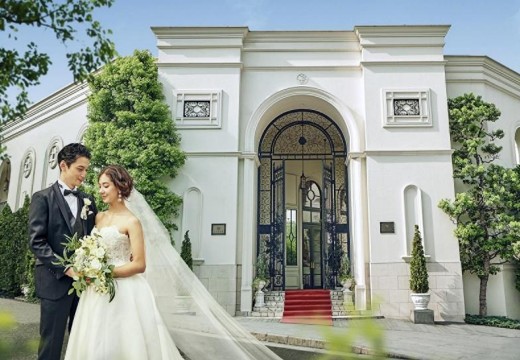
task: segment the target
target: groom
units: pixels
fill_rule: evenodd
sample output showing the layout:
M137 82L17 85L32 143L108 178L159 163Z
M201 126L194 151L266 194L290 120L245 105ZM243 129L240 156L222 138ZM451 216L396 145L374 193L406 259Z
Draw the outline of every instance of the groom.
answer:
M81 237L90 233L95 223L95 218L97 211L93 197L76 189L85 179L91 156L89 151L83 144L75 143L65 146L58 154L58 161L60 169L60 176L57 182L45 189L33 194L30 206L29 219L29 245L36 257L35 280L36 292L41 301L40 332L40 342L38 352L38 360L60 360L67 319L69 333L71 328L79 298L74 294L68 295L68 291L71 287L73 273L72 269L65 270L63 266L55 265L57 259L55 254L62 256L65 242L76 233Z

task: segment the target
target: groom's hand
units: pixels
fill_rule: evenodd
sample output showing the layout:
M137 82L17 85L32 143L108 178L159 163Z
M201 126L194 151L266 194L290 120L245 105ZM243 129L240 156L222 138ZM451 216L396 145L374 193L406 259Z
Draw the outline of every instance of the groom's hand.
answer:
M65 271L65 275L69 276L69 277L73 278L76 274L72 268L68 268L66 272Z

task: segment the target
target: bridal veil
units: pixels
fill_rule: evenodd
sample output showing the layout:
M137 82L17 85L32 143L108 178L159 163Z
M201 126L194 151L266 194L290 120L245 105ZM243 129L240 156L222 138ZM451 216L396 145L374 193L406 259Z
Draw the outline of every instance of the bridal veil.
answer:
M146 256L146 268L145 275L154 293L157 305L162 316L176 345L183 354L191 360L218 359L226 360L251 359L280 359L276 354L255 338L247 331L212 297L204 286L184 262L170 242L170 234L152 210L142 195L135 188L125 204L141 222L144 232Z

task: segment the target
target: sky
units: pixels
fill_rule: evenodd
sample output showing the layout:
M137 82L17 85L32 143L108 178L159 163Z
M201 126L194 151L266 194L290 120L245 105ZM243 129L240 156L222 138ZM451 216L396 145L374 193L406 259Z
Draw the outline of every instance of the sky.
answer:
M486 55L515 71L520 73L520 0L352 0L142 0L116 0L112 7L95 10L95 17L104 27L113 30L112 38L120 55L130 55L136 49L148 49L157 56L155 37L150 28L156 26L246 26L252 31L259 30L353 30L355 26L366 25L452 25L446 38L445 55ZM29 97L35 103L71 83L73 78L66 64L66 47L55 39L51 32L36 28L21 29L18 40L14 45L20 52L31 39L50 55L53 62L48 74L41 80L41 84L29 89ZM5 37L0 32L0 46L5 46Z

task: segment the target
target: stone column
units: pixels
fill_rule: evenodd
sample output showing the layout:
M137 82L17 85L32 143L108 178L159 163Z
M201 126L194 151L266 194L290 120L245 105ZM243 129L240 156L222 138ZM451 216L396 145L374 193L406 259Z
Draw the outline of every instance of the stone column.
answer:
M245 154L244 159L243 186L244 190L242 200L243 204L242 245L242 271L241 294L241 303L240 310L243 315L249 315L252 310L252 291L253 269L253 246L255 238L255 231L254 227L256 223L254 201L256 197L255 192L256 179L255 175L256 159L255 154Z
M360 153L350 153L347 161L347 165L349 170L351 207L352 211L351 218L352 223L351 229L351 233L353 256L354 273L356 283L354 292L355 294L355 310L367 310L366 288L365 279L365 241L366 217L365 218L367 201L365 194L363 170L364 154Z

